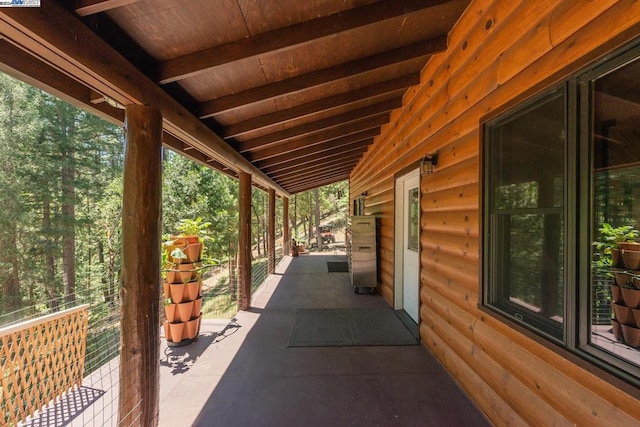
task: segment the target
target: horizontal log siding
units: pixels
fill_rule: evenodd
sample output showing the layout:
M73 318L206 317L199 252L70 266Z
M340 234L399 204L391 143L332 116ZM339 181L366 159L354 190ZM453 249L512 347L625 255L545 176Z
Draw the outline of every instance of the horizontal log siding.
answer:
M404 97L402 108L393 112L388 123L351 174L351 195L367 192L365 212L380 217L380 291L389 304L393 306L394 254L394 176L419 161L424 155L438 151L439 161L433 174L421 176L421 246L420 333L422 341L438 358L492 422L498 425L634 425L640 422L640 406L636 399L513 329L477 310L481 289L479 281L480 246L479 235L479 159L480 119L493 110L562 79L640 33L640 2L604 0L584 1L540 0L525 2L502 0L473 0L450 34L448 51L432 57L421 73L421 84L408 90Z

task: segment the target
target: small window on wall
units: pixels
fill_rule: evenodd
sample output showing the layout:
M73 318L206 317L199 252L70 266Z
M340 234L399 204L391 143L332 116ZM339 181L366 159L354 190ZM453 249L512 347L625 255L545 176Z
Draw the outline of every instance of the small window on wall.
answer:
M408 190L409 194L408 193L409 208L407 213L408 217L407 223L408 229L408 249L417 252L419 251L419 190L417 187Z
M535 97L483 124L483 294L482 305L485 310L560 346L579 356L576 363L592 363L635 386L640 386L640 80L640 43L631 46L565 81L562 85Z

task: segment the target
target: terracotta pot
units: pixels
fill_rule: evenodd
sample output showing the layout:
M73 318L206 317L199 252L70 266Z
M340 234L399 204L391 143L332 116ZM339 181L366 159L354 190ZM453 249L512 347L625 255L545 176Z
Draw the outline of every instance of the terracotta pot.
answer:
M194 275L194 271L192 271L194 268L194 264L190 262L191 263L186 263L178 265L180 281L184 283L190 282Z
M178 309L178 315L179 319L181 322L185 322L191 319L191 314L193 309L193 305L194 305L193 301L187 301L189 302L185 302L178 304L177 303Z
M191 315L192 318L195 318L199 316L201 312L202 304L202 297L198 298L193 301L193 309Z
M621 256L625 267L632 270L640 270L640 251L630 250L621 250Z
M620 286L614 283L612 283L611 287L612 297L612 301L615 303L621 303L622 301L622 295Z
M197 324L197 336L199 333L201 328L202 314L203 313L200 313L197 319L198 323Z
M187 255L189 261L194 262L199 261L201 257L202 247L202 243L198 242L196 243L190 243L187 247L186 251L185 252Z
M171 330L169 326L169 322L168 321L164 321L163 325L165 337L166 340L171 341L171 334L170 332Z
M625 286L629 281L631 277L625 270L614 270L613 275L614 273L615 282L617 286Z
M640 328L640 308L635 308L637 309L632 309L632 313L635 321L636 327Z
M177 322L179 323L169 323L170 334L172 343L173 342L178 342L182 341L183 337L184 330L185 324L183 323Z
M616 320L622 324L636 325L633 316L632 309L623 305L619 304L613 304L614 311Z
M622 267L621 261L620 250L620 249L613 248L612 250L611 248L612 262L612 266L615 267Z
M176 283L178 284L170 284L170 292L172 297L171 298L172 302L177 304L183 302L186 298L188 296L186 290L186 285L185 285L181 283Z
M621 288L622 295L625 305L630 308L636 308L640 306L640 290L628 288Z
M193 339L197 336L198 332L198 321L199 321L198 317L186 322L186 331L187 338L192 339Z
M623 336L621 331L621 327L620 323L616 320L615 319L611 319L612 330L615 338L618 341L623 341Z
M201 286L201 280L196 280L198 281L194 281L187 283L187 289L188 299L192 301L197 299L199 295L199 291Z
M180 283L179 278L178 272L172 269L166 271L166 275L167 281L169 284L176 283Z
M168 322L175 322L177 319L177 304L168 304L163 308L165 308L165 312L167 319Z
M170 287L169 282L165 281L163 281L163 288L164 298L171 298L170 293Z
M622 331L624 338L626 344L632 347L640 347L640 329L633 326L621 325Z
M640 243L638 242L617 242L616 244L618 248L618 249L625 250L640 251Z

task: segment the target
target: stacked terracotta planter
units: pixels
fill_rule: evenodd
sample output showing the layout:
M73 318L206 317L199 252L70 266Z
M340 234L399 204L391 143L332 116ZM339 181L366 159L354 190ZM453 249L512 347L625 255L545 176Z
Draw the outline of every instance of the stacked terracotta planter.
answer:
M623 342L632 347L640 347L640 243L618 243L618 248L612 250L614 280L612 286L613 308L615 318L611 321L615 338L619 341Z
M164 295L165 299L171 301L164 306L167 319L164 323L165 336L169 345L174 346L190 344L197 339L200 330L202 301L201 291L202 287L201 275L196 273L201 266L202 244L196 236L191 237L179 237L174 239L171 244L166 244L165 248L169 259L176 248L180 249L186 258L173 258L170 268L165 270L165 278L163 282Z

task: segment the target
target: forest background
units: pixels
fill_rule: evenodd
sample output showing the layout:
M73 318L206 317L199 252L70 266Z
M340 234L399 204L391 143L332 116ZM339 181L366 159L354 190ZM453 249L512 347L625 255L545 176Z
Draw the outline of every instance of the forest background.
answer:
M124 155L122 129L13 78L0 74L0 292L0 326L25 318L75 305L78 301L94 303L100 301L114 307L118 300L120 272L122 180ZM236 256L238 220L238 182L224 174L203 166L171 151L163 150L163 233L175 233L181 219L208 221L207 255L221 264ZM317 190L293 195L290 205L292 237L308 240L321 219L341 212L346 217L348 186L344 181ZM253 187L252 197L254 254L264 254L267 204L267 193ZM279 198L276 208L276 230L282 230L282 202ZM321 214L316 218L316 206Z

